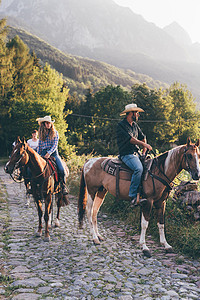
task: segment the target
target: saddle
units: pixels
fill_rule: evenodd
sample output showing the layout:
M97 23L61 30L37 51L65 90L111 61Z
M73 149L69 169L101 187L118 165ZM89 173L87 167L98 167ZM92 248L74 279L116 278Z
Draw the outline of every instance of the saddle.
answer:
M105 159L101 164L101 168L107 173L111 175L116 177L116 197L118 200L119 196L119 179L129 181L131 181L131 176L132 178L133 171L118 158L107 158L109 159ZM151 168L152 162L152 161L153 160L149 159L144 161L141 160L144 169L143 172L142 179L145 180L147 179L148 173Z
M101 163L101 168L107 173L113 176L117 176L119 172L119 179L130 181L131 181L131 179L133 172L131 169L118 158L112 158L110 159L108 158ZM144 181L145 180L147 179L148 171L149 170L150 170L152 164L152 160L151 159L147 159L149 160L142 161L143 167L144 168L142 177Z

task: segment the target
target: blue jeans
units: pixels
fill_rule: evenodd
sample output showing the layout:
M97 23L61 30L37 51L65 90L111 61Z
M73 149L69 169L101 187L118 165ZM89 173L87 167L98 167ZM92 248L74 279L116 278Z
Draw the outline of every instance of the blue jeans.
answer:
M61 159L57 151L55 151L50 155L55 158L55 161L57 166L60 179L62 179L65 183L65 174L64 167L63 167ZM43 150L41 154L42 157L44 157L47 152L46 150Z
M137 196L138 188L139 187L143 171L143 166L138 156L133 154L129 154L129 155L120 156L121 160L133 171L133 175L132 175L130 187L129 192L129 197L133 198Z

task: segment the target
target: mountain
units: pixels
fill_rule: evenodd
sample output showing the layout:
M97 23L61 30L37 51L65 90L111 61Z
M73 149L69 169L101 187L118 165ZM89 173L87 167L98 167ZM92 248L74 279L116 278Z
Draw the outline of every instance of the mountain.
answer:
M192 41L188 33L176 22L173 22L167 26L166 26L162 29L171 36L178 44L183 45L187 45L187 46L192 44Z
M73 54L90 57L103 60L109 54L116 50L123 53L142 53L157 59L174 60L187 60L187 56L185 52L174 40L174 39L163 30L153 24L148 22L141 16L134 13L128 8L121 7L111 0L86 0L82 1L78 0L8 0L2 0L1 13L18 19L27 25L30 29L30 33L37 33L39 37L43 38L52 45L61 50Z
M2 0L0 11L1 16L9 16L8 23L18 28L24 29L46 41L48 43L65 53L89 58L105 62L124 69L129 69L136 73L143 73L156 80L170 84L176 81L186 84L198 101L200 97L200 66L199 62L200 52L200 46L191 43L190 39L184 31L178 24L172 24L167 28L161 29L154 24L146 21L143 17L135 13L128 8L122 7L118 5L112 0L33 0Z
M17 35L18 35L29 48L31 53L34 51L42 64L48 63L56 70L61 73L62 73L67 85L70 89L70 94L76 92L79 96L85 94L86 89L90 87L95 91L110 84L115 85L120 85L126 89L130 90L133 85L137 83L141 84L145 82L151 88L161 88L159 87L168 88L167 84L163 82L154 80L147 75L136 73L130 70L123 70L103 62L101 62L90 59L63 53L63 52L50 45L46 42L39 38L21 29L10 27L8 33L8 39L11 39Z

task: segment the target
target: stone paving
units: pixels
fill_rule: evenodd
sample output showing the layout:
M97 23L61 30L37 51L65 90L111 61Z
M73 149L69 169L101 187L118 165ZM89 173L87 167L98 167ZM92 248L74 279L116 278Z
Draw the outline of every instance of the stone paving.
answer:
M131 236L125 224L104 214L99 216L99 225L100 231L106 239L99 247L92 244L87 221L83 230L78 230L76 198L70 195L71 205L62 208L60 220L61 228L51 228L51 242L44 242L43 237L36 239L35 234L38 223L37 211L32 199L28 209L25 205L25 195L24 186L14 182L0 167L0 173L0 299L12 299L16 300L25 299L33 300L38 299L89 299L119 299L123 300L136 299L160 299L164 300L173 299L200 299L200 262L173 253L165 254L164 249L154 242L151 237L147 237L147 244L152 251L152 258L144 258L138 245L139 235Z

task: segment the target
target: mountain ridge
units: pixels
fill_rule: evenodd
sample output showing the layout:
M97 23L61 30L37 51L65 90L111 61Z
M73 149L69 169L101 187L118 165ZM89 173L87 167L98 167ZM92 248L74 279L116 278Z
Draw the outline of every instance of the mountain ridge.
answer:
M120 85L124 88L130 90L132 85L136 83L141 84L145 82L150 88L161 88L159 87L167 88L169 85L163 82L153 80L151 77L144 74L138 74L128 69L124 70L108 64L104 62L97 61L92 59L76 56L64 53L61 50L57 49L41 39L23 30L9 26L8 39L13 39L17 34L29 48L31 52L35 52L43 65L46 63L50 64L54 69L63 74L63 77L70 89L70 93L77 92L77 86L75 89L73 85L78 85L79 92L82 96L86 89L90 87L96 91L109 84L116 85Z
M1 14L9 16L9 23L11 19L14 26L17 21L23 25L17 25L18 29L26 27L30 32L38 36L56 48L66 53L105 62L122 69L129 69L136 73L145 74L152 78L170 85L175 81L182 83L187 85L199 102L200 94L200 44L192 44L182 45L185 43L176 41L173 35L178 35L178 29L172 33L168 32L147 21L141 16L132 12L131 9L119 6L112 0L85 0L84 3L77 0L41 0L29 1L31 0L2 0L3 6L0 6L0 10ZM184 38L188 35L183 31Z

